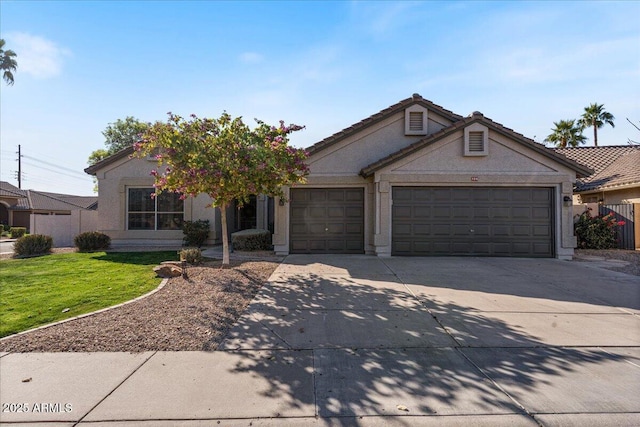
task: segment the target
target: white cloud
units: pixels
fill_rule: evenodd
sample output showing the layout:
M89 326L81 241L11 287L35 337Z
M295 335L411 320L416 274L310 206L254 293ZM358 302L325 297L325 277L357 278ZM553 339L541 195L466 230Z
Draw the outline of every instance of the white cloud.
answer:
M264 58L261 54L254 52L245 52L241 54L239 58L241 62L252 64L258 63L262 62Z
M70 56L71 52L67 49L57 45L53 42L42 37L20 32L7 34L8 45L10 43L17 56L18 68L18 72L25 73L39 79L45 79L61 75L64 58Z

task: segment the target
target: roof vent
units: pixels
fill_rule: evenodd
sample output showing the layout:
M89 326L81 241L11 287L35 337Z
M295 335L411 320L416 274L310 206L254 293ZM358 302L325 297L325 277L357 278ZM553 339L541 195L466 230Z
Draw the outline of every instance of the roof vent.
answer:
M483 117L483 114L482 113L478 111L476 111L472 112L469 116L470 117L474 117L476 116Z
M415 92L412 96L413 99L420 99L422 98L420 94L416 93Z

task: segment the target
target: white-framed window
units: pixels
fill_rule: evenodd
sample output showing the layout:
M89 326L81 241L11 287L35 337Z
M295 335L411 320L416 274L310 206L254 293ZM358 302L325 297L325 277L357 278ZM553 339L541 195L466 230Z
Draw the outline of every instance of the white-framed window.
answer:
M127 188L127 230L177 230L181 229L184 218L184 202L180 199L179 194L163 192L153 199L151 195L155 192L155 188Z
M405 135L426 135L428 132L428 110L424 107L420 105L414 105L405 109Z
M485 126L478 123L474 123L464 129L464 156L487 156L489 143L488 133L488 128Z

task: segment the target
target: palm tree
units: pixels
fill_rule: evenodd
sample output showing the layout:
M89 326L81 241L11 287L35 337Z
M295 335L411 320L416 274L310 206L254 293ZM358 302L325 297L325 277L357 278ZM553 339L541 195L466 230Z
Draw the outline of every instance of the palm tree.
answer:
M576 147L581 144L585 143L586 138L582 133L583 129L576 125L576 120L561 120L558 122L554 122L555 128L552 129L553 132L544 140L548 143L553 143L560 148L566 148L567 146Z
M582 128L593 127L594 135L594 146L598 146L597 133L597 129L601 128L606 124L612 125L610 127L615 127L613 120L615 119L612 114L604 110L604 105L601 104L594 103L584 108L584 112L579 121L579 124Z
M3 72L3 78L8 85L14 85L14 79L13 72L15 72L17 68L17 62L15 58L17 56L15 52L11 50L4 50L5 40L0 38L0 68Z

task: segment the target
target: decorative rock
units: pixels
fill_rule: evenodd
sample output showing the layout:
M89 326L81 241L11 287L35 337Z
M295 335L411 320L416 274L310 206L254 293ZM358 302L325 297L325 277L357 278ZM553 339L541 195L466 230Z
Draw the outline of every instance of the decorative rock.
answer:
M159 277L166 278L177 277L182 275L182 270L180 267L173 265L162 265L156 266L153 270Z
M180 267L181 265L181 261L164 261L159 264L164 265L175 266Z

